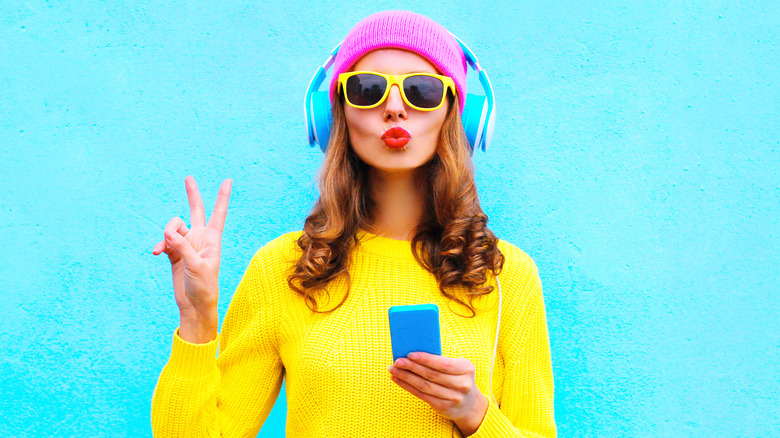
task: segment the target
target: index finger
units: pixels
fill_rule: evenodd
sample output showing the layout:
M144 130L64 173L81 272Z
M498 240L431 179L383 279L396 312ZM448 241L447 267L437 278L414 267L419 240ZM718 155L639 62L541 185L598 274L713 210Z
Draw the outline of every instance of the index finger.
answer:
M221 235L223 231L228 207L228 202L232 186L232 179L226 179L220 187L214 210L209 220L208 227L217 230Z
M468 359L462 358L451 358L444 356L432 354L424 352L413 352L407 357L411 360L415 362L426 366L430 368L443 373L456 375L465 374L471 371L474 365Z
M190 217L191 227L201 227L205 226L205 216L203 203L199 193L197 185L194 179L190 174L185 179L185 184L187 191L191 212Z

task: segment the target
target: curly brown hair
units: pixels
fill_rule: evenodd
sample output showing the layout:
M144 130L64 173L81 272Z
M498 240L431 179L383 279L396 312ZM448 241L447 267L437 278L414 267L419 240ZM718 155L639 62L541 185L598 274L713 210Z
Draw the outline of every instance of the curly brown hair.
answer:
M448 298L468 307L472 318L477 314L472 306L475 297L491 293L494 287L486 285L488 269L497 275L503 267L504 257L497 246L497 238L487 226L488 218L481 209L474 179L474 167L470 154L470 148L461 120L457 98L451 92L448 96L449 108L439 136L436 153L421 169L427 183L424 216L415 229L411 243L414 257L423 268L434 274L439 283L439 289ZM305 221L302 235L297 239L297 244L303 252L287 282L290 288L303 296L308 307L315 313L328 313L334 311L346 301L351 283L348 268L350 254L359 241L356 231L370 229L375 205L371 195L369 175L370 166L357 156L349 142L347 126L343 108L343 95L332 106L332 123L330 137L323 163L318 174L320 196ZM321 293L328 295L326 287L329 282L342 274L346 276L347 292L341 302L333 309L320 311L316 299ZM466 286L469 305L445 289L459 285Z

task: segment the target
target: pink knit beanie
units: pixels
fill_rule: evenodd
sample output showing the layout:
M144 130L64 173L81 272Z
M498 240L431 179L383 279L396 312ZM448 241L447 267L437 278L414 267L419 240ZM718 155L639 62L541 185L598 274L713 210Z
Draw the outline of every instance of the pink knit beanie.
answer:
M370 15L362 20L349 32L341 45L335 58L330 86L330 98L332 103L338 98L336 92L339 74L350 70L361 57L370 51L381 48L397 48L412 51L422 56L437 67L442 74L452 78L456 86L461 114L465 106L467 64L465 56L455 37L442 26L429 18L409 11L385 11Z

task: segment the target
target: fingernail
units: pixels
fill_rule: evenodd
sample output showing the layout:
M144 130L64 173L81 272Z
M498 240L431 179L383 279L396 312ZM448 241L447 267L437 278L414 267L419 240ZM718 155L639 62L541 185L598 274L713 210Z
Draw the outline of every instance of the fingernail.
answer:
M394 365L390 365L387 367L387 371L390 372L392 370L393 366Z
M408 356L412 359L415 360L419 359L419 355L416 353L412 353Z

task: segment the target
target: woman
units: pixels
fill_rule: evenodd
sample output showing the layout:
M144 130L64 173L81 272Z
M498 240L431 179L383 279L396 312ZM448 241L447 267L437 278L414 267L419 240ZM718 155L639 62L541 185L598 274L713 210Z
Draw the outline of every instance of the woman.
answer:
M165 228L165 239L155 246L153 254L167 253L170 258L181 322L174 335L171 357L161 374L153 396L152 423L155 436L256 436L276 400L284 377L287 382L287 435L307 437L386 436L452 437L557 436L553 413L553 379L541 283L534 262L521 249L492 235L478 201L468 143L461 124L466 82L466 62L458 42L440 25L423 16L406 11L388 11L369 16L354 27L339 48L330 85L333 123L320 176L320 197L301 229L276 238L255 253L232 299L219 334L217 309L219 253L231 182L224 181L208 226L194 179L186 179L193 228L189 229L176 217ZM414 353L393 363L387 312L390 306L434 302L440 309L442 355ZM499 276L504 292L500 334L491 385L490 374L498 304L495 276ZM423 73L407 83L405 77L380 75L403 75Z

